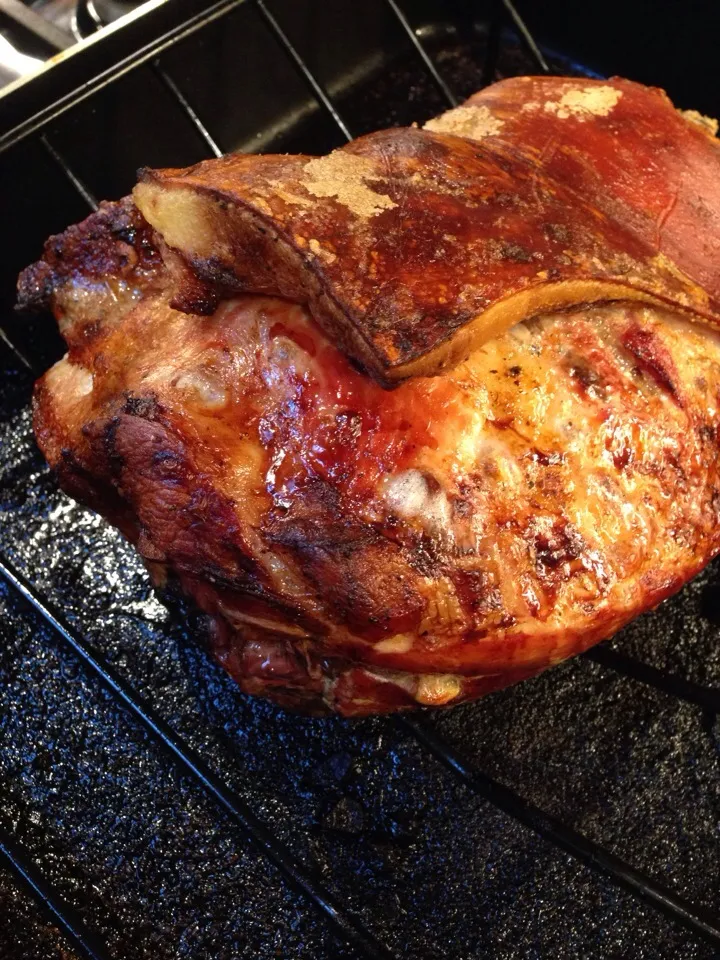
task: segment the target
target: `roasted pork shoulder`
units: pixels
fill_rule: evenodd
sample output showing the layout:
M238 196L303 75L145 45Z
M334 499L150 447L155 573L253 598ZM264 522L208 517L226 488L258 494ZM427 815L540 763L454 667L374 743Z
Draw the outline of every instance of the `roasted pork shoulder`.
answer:
M720 550L718 261L720 154L707 120L677 113L661 92L629 83L523 78L493 86L422 130L390 131L361 139L327 157L230 157L182 170L144 172L133 199L110 204L47 244L43 258L20 276L20 304L54 311L69 350L35 387L37 441L66 491L109 519L136 545L158 586L177 585L207 614L212 652L246 691L306 712L355 715L462 702L530 676L608 636L680 588Z

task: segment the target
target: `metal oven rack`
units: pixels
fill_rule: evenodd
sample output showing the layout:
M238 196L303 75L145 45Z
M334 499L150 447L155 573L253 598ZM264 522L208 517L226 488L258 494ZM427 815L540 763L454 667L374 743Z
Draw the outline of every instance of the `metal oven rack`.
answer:
M509 0L469 14L466 7L379 0L366 8L370 51L377 52L375 28L387 43L372 63L346 35L351 81L343 81L336 58L307 38L318 25L310 4L274 4L269 0L172 0L69 56L2 101L7 131L0 139L6 251L1 299L0 570L0 910L0 942L9 957L436 957L713 957L720 948L718 849L718 638L714 567L663 608L627 629L618 639L532 682L446 714L350 722L301 720L243 697L188 639L184 623L155 600L133 555L109 529L58 494L30 441L27 405L32 378L58 355L58 342L48 325L11 316L11 276L38 254L45 235L82 216L106 192L107 172L86 159L96 140L114 136L102 116L109 102L139 134L129 148L156 163L148 129L183 130L177 164L252 143L253 118L231 143L199 104L221 98L182 73L191 55L209 57L225 30L264 41L259 65L278 57L281 77L294 76L293 101L270 124L275 139L262 148L323 150L366 129L435 114L500 73L583 71L566 58L542 52ZM175 116L170 122L140 96L118 108L114 91L128 81L132 92L149 88ZM354 5L335 1L321 6L340 23Z

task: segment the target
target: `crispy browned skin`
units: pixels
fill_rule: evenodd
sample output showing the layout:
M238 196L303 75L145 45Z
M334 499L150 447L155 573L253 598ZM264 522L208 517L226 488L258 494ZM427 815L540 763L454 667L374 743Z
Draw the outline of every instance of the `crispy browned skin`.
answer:
M213 652L244 689L296 709L352 715L461 702L529 676L602 639L675 591L720 550L718 448L720 433L720 334L675 312L637 302L601 304L536 316L491 339L441 376L410 378L390 391L358 369L300 305L264 294L225 299L205 317L172 308L179 271L188 297L215 296L217 290L176 260L172 276L160 267L158 250L140 214L122 200L49 242L44 259L20 277L21 300L49 305L61 318L70 353L37 383L34 422L39 443L65 490L111 519L137 547L158 583L177 581L211 619Z
M140 209L175 253L167 261L176 274L176 306L196 312L212 311L220 298L244 291L268 293L306 302L331 339L381 382L388 384L412 375L433 373L466 357L474 347L521 320L545 311L605 299L634 299L681 308L718 323L720 307L711 278L719 277L720 150L710 135L679 115L659 91L619 81L593 85L557 77L503 83L477 95L478 103L433 122L425 130L398 129L365 136L321 159L298 156L231 156L183 170L145 171L134 195Z
M480 141L490 150L512 157L520 155L544 175L562 183L615 222L621 223L637 238L656 248L710 295L712 311L717 312L720 293L720 144L716 138L717 122L692 111L676 111L664 91L625 80L581 80L558 77L518 77L499 82L472 96L464 105L427 124L426 129L456 134Z

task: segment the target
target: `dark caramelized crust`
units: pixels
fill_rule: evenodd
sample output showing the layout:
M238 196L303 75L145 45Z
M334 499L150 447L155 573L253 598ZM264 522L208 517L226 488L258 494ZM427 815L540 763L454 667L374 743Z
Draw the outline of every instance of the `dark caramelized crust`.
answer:
M420 129L390 130L361 138L323 158L231 156L183 170L146 171L134 195L140 209L176 254L167 263L176 275L175 306L192 311L211 311L222 297L245 291L275 294L306 303L336 345L385 385L415 374L436 373L516 322L545 311L601 300L633 299L672 306L717 323L720 309L711 278L720 276L718 252L720 152L710 136L678 115L667 99L639 85L605 85L549 78L538 85L554 101L523 99L537 93L532 80L511 82L521 89L500 119L483 103L464 107ZM491 103L503 102L502 84L477 96ZM646 127L655 131L654 140L644 139Z
M18 281L18 307L27 310L51 310L69 347L79 347L97 331L98 325L112 322L125 312L128 305L152 289L159 289L164 283L161 257L156 244L154 232L141 215L131 197L115 202L103 202L97 211L80 223L47 240L42 258L22 272Z

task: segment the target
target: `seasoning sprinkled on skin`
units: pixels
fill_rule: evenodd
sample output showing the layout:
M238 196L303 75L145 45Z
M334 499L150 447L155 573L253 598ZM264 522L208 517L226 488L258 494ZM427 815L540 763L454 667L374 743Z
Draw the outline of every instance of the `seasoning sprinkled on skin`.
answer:
M439 133L447 133L479 140L499 133L503 126L503 121L493 116L486 106L459 106L458 107L439 117L429 121L424 125L424 129Z
M334 198L360 217L371 217L380 212L398 206L390 197L372 188L368 182L381 181L381 177L374 162L368 158L346 154L336 151L327 156L311 160L304 167L305 178L301 181L307 191L317 197L325 197Z
M581 122L585 122L596 116L608 116L619 101L622 96L621 92L609 86L595 86L565 91L558 101L547 101L543 104L529 103L523 106L523 111L532 111L542 109L546 113L553 113L560 119L566 119L571 117Z

